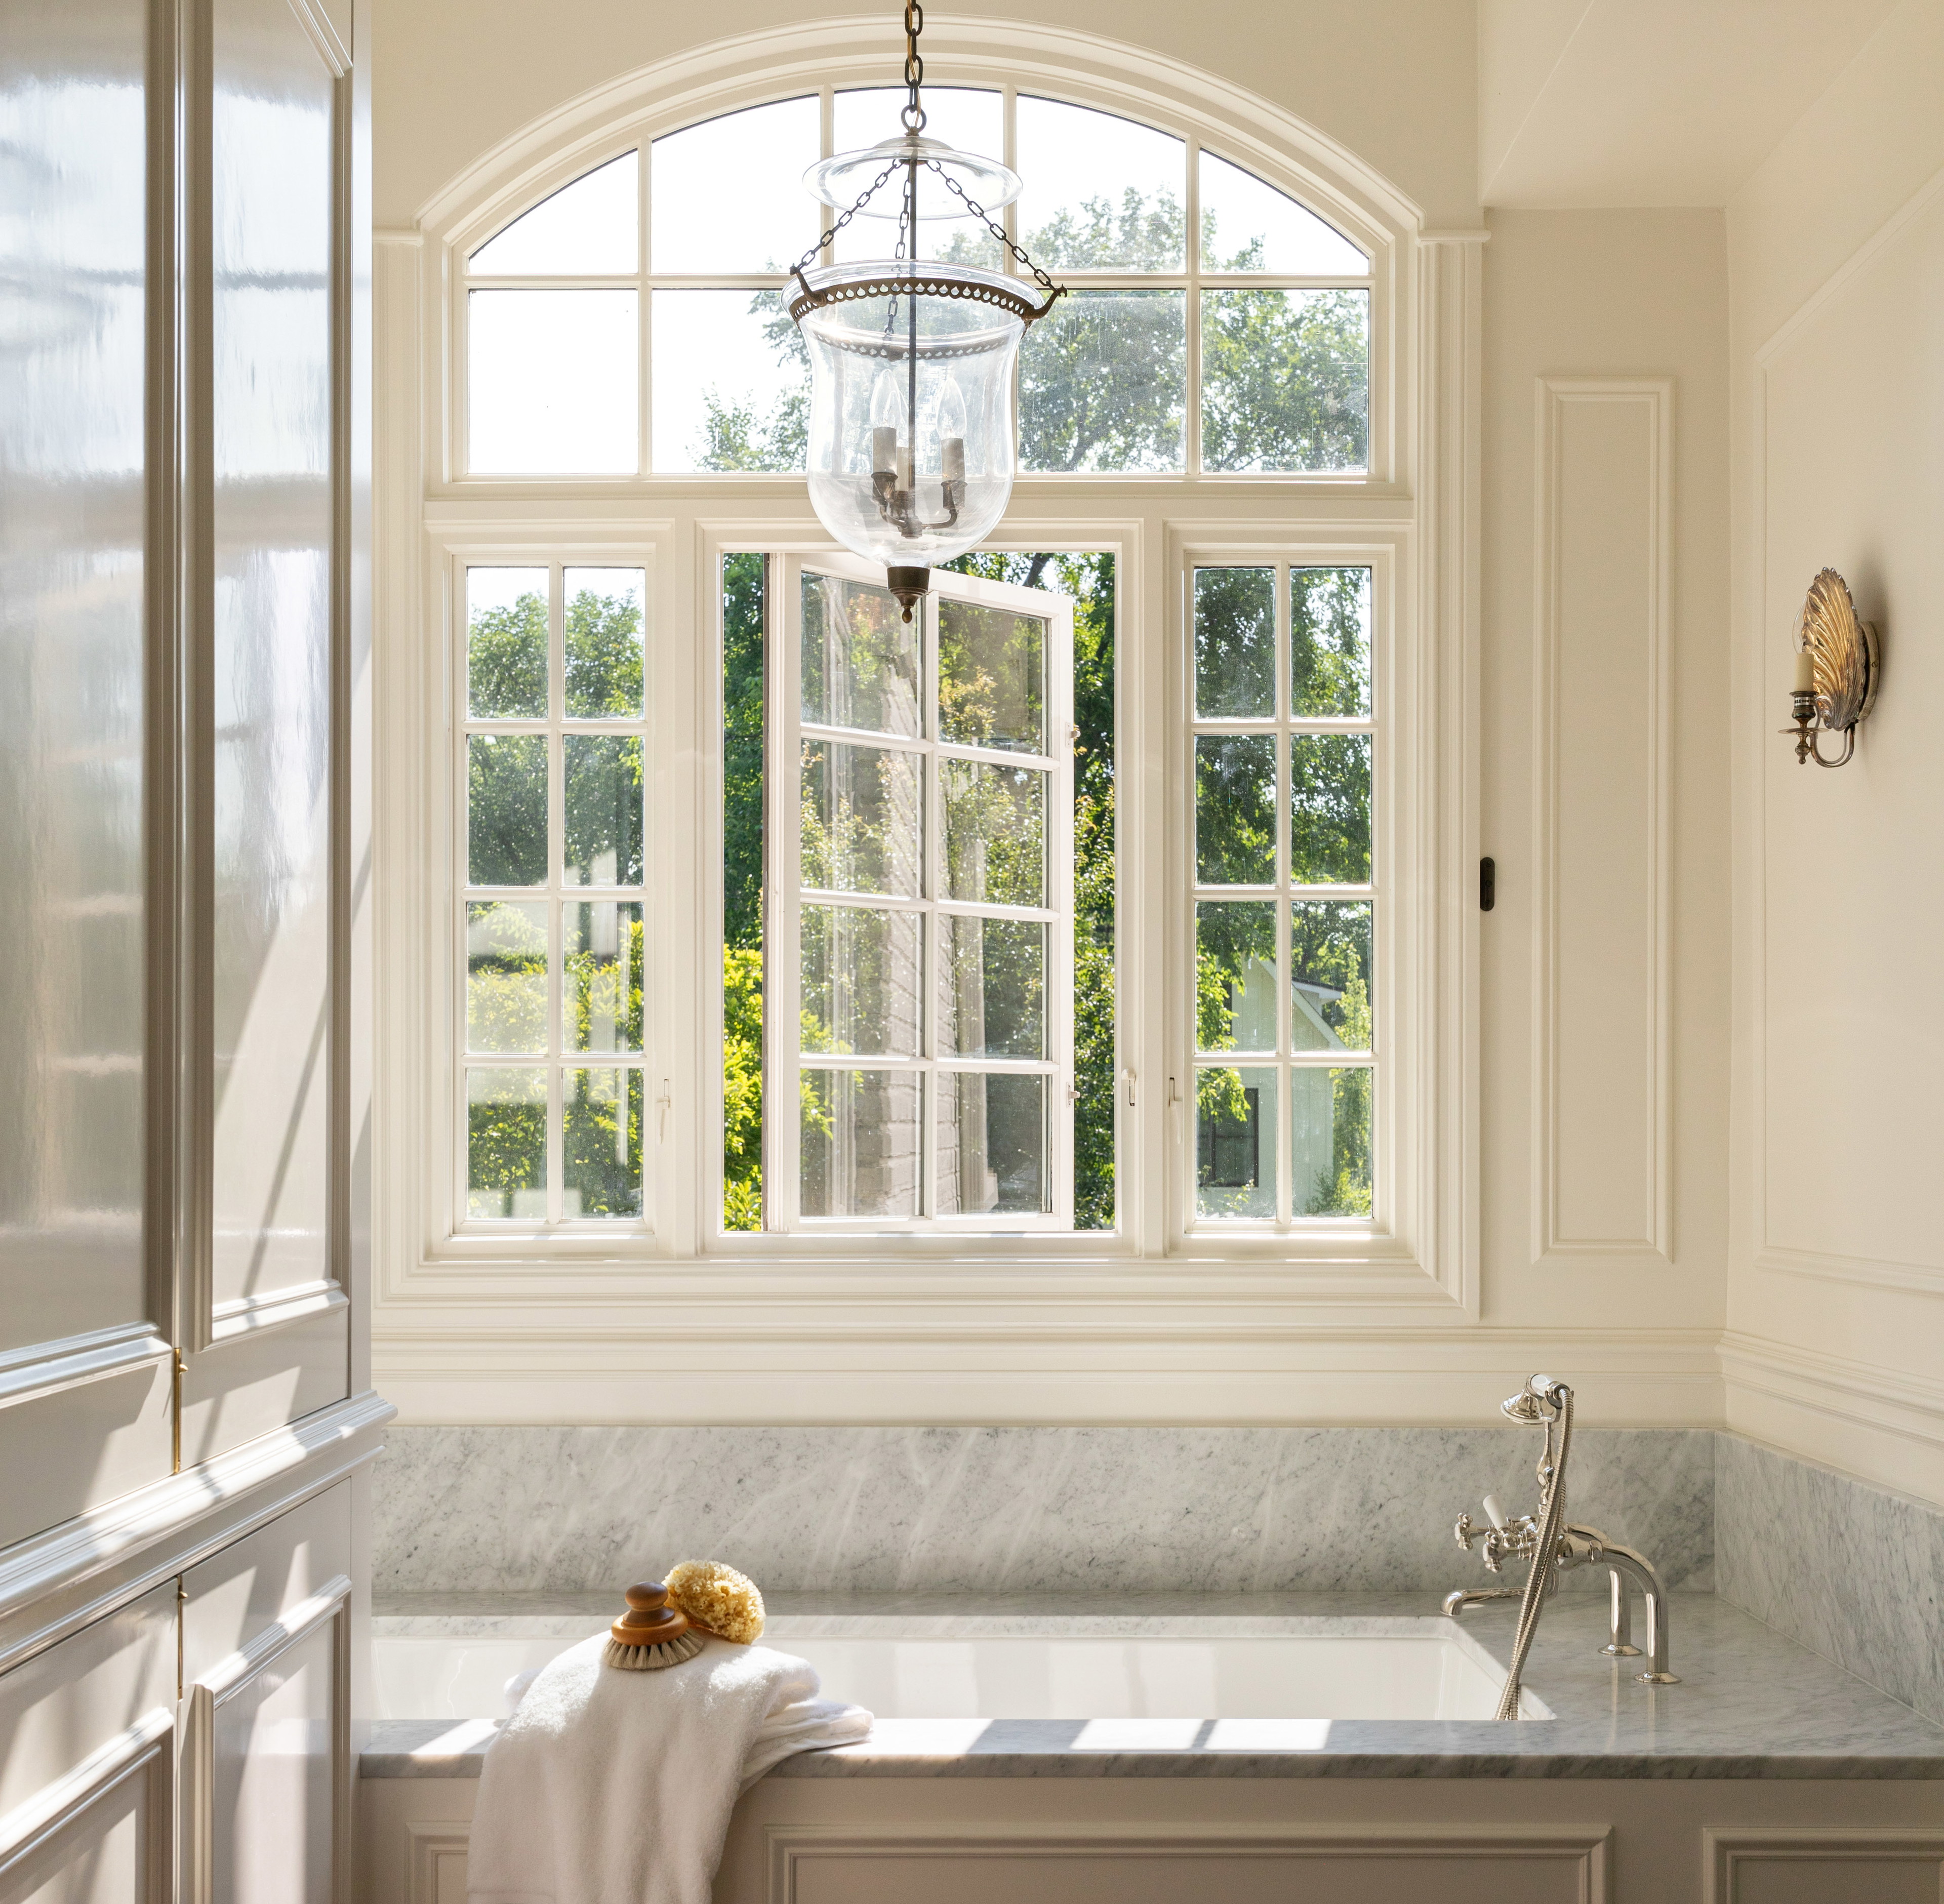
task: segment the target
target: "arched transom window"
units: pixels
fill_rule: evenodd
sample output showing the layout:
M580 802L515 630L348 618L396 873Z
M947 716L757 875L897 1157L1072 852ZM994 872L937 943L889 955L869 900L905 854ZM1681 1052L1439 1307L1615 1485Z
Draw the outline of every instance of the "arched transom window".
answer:
M1216 152L1170 132L1063 101L996 91L937 88L925 94L930 131L968 149L1006 155L1027 181L1023 198L1004 212L1007 231L1073 291L1026 338L1019 382L1021 468L1035 472L1361 473L1370 454L1370 260L1324 220ZM801 174L825 153L868 145L895 131L902 91L869 88L778 100L644 140L552 193L465 259L469 344L465 469L475 474L658 475L801 469L807 408L807 361L780 294L786 269L814 245L827 212L802 188ZM933 180L919 208L924 253L1001 267L1001 248L975 220L947 218L943 186ZM886 255L896 240L894 221L866 216L837 234L832 258Z

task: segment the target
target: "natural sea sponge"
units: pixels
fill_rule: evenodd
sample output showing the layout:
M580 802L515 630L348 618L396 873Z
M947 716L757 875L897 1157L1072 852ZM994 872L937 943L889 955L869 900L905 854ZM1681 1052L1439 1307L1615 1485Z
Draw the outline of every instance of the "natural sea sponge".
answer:
M758 1589L746 1576L726 1564L709 1561L683 1561L669 1571L665 1579L669 1599L697 1625L732 1643L749 1645L761 1635L764 1623L764 1606Z

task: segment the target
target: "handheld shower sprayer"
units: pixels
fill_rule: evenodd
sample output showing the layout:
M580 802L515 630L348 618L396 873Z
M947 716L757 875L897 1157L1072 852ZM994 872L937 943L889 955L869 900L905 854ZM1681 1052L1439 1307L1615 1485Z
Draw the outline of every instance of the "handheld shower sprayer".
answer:
M1625 1581L1632 1579L1645 1599L1649 1629L1648 1670L1637 1676L1656 1685L1678 1683L1667 1669L1666 1601L1656 1573L1644 1557L1609 1540L1598 1529L1567 1523L1565 1478L1572 1435L1574 1397L1570 1385L1543 1374L1535 1374L1500 1407L1509 1421L1543 1427L1545 1443L1536 1469L1542 1495L1536 1515L1509 1516L1495 1493L1485 1496L1484 1509L1490 1526L1482 1532L1485 1565L1496 1574L1507 1558L1527 1558L1530 1564L1523 1591L1462 1589L1446 1596L1445 1611L1454 1616L1481 1601L1518 1597L1521 1604L1512 1659L1496 1717L1504 1721L1518 1718L1522 1677L1545 1601L1562 1569L1583 1564L1602 1564L1611 1570L1611 1640L1604 1652L1618 1658L1638 1655L1631 1641ZM1468 1549L1479 1532L1468 1515L1461 1515L1454 1530L1460 1544Z

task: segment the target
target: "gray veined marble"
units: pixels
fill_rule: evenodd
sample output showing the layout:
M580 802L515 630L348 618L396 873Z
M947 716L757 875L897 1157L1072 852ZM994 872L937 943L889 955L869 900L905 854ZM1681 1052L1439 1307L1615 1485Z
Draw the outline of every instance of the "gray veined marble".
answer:
M1671 1625L1679 1685L1650 1688L1632 1678L1632 1664L1601 1657L1604 1608L1591 1598L1555 1604L1540 1626L1527 1679L1557 1716L1542 1722L1330 1721L1322 1741L1276 1750L1076 1751L1077 1721L992 1719L970 1741L926 1741L924 1721L888 1722L860 1745L786 1759L771 1777L1304 1778L1307 1777L1944 1779L1944 1729L1709 1593L1675 1595ZM1134 1631L1176 1628L1184 1617L1226 1630L1284 1630L1315 1619L1339 1629L1426 1622L1426 1596L1392 1593L1351 1595L1070 1595L1035 1607L1024 1596L930 1597L881 1594L817 1601L806 1595L778 1610L775 1644L866 1614L972 1615L982 1628L1014 1619L1036 1629L1057 1616L1107 1616ZM494 1729L493 1721L436 1720L382 1721L361 1762L366 1778L475 1778ZM1465 1615L1467 1638L1502 1663L1509 1656L1515 1613L1506 1604ZM482 1613L454 1623L468 1630L496 1616ZM522 1617L503 1602L500 1619Z
M488 1427L395 1427L375 1474L375 1586L379 1593L602 1592L691 1556L721 1558L746 1569L771 1591L1247 1592L1443 1589L1485 1582L1481 1564L1452 1543L1451 1521L1493 1489L1517 1509L1533 1503L1538 1436L1519 1428L1083 1427L1033 1428ZM1573 1514L1649 1555L1670 1586L1706 1586L1712 1570L1715 1437L1706 1430L1584 1429L1575 1435L1571 1481ZM1602 1587L1605 1576L1582 1573L1565 1581L1576 1590Z
M1719 1436L1717 1513L1720 1593L1777 1630L1908 1703L1927 1718L1944 1724L1944 1514L1919 1503L1730 1435Z

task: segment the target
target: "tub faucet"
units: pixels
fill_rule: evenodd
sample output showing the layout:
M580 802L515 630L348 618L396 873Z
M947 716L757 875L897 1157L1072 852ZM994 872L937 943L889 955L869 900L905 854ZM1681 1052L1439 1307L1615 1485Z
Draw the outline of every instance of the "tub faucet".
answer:
M1546 1440L1536 1470L1542 1493L1538 1514L1509 1516L1495 1493L1483 1499L1487 1526L1475 1526L1469 1514L1461 1514L1453 1529L1455 1540L1468 1551L1478 1538L1487 1569L1497 1575L1509 1558L1532 1562L1524 1587L1457 1589L1446 1596L1443 1611L1456 1618L1467 1606L1493 1599L1518 1598L1523 1602L1512 1663L1499 1717L1516 1717L1519 1681L1545 1599L1556 1590L1558 1572L1579 1566L1605 1566L1610 1574L1610 1640L1601 1652L1614 1657L1641 1657L1632 1641L1628 1583L1637 1588L1646 1606L1647 1669L1636 1677L1655 1685L1679 1683L1668 1669L1668 1620L1665 1591L1652 1564L1637 1551L1612 1541L1598 1527L1570 1523L1565 1518L1564 1473L1571 1436L1573 1392L1565 1383L1536 1374L1521 1392L1501 1405L1512 1420L1543 1425Z

